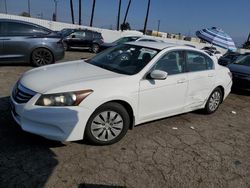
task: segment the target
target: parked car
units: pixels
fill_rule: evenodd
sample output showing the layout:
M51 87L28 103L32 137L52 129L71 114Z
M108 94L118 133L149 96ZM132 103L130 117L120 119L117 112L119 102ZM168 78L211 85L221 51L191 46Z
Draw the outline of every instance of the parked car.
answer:
M166 43L146 42L134 42L124 44L108 49L85 62L83 60L47 66L46 69L42 68L33 69L24 74L14 87L11 98L13 117L23 130L29 132L40 135L49 139L64 141L79 140L85 138L95 144L103 145L115 143L125 135L129 128L142 123L199 109L203 109L208 114L215 112L221 103L228 95L232 86L231 74L228 68L218 65L215 57L211 56L200 50L186 46L174 46Z
M222 53L216 49L216 47L211 46L209 47L205 47L201 49L207 52L207 53L212 54L216 57L218 58L216 59L220 59L222 57Z
M228 52L226 53L218 60L219 64L225 66L231 63L237 59L241 54L237 52Z
M250 91L250 55L249 53L247 54L241 55L232 63L228 65L228 67L232 73L233 77L233 88L245 90Z
M5 19L0 19L0 62L3 63L21 62L24 63L28 62L35 66L40 66L54 63L54 62L63 58L64 56L64 50L62 41L59 35L52 31L48 29L41 26L35 24L22 21Z
M101 34L101 33L89 30L83 29L85 30L77 29L71 30L69 29L67 30L62 31L64 37L63 41L65 49L66 50L68 50L73 47L82 47L90 49L91 51L95 53L99 52L100 46L103 42L103 38Z
M138 41L145 42L164 42L160 40L159 40L146 37L138 36L126 36L128 37L123 37L118 39L115 41L111 43L103 43L100 48L100 50L104 50L108 48L116 46L120 44L122 44L128 42L140 42Z

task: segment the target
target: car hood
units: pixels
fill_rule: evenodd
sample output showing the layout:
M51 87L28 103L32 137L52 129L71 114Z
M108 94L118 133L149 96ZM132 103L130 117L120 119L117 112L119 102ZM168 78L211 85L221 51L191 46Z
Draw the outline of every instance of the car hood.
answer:
M250 75L250 66L241 65L233 64L229 64L228 67L229 68L231 72L236 72L244 74L246 74Z
M65 63L61 63L53 65L46 66L34 69L25 73L20 80L20 83L25 87L39 93L44 93L55 88L58 88L67 85L74 84L74 83L90 81L111 78L115 78L123 76L123 75L112 72L90 64L83 61L82 59L78 61L73 61Z

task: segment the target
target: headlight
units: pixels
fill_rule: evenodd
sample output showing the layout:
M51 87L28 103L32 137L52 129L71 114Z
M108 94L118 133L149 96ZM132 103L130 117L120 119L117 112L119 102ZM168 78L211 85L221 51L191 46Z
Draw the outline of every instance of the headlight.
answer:
M69 92L61 93L49 94L45 94L40 96L35 105L42 106L75 106L79 105L82 101L84 99L90 94L94 91L92 90L81 90L83 91Z

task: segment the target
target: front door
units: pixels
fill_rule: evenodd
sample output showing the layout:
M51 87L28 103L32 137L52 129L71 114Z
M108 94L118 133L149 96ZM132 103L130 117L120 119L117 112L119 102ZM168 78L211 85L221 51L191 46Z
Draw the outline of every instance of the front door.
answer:
M167 53L157 62L149 72L149 73L155 70L161 70L166 72L169 74L165 80L155 80L148 78L143 79L140 81L139 104L139 121L143 122L160 118L176 114L181 113L185 105L186 95L188 87L187 74L184 69L185 61L184 51L173 51Z

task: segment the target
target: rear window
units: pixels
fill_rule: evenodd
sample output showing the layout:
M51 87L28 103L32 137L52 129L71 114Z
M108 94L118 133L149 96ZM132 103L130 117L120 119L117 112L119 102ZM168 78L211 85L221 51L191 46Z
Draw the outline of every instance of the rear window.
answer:
M99 33L93 33L93 37L97 39L102 39L102 35Z

